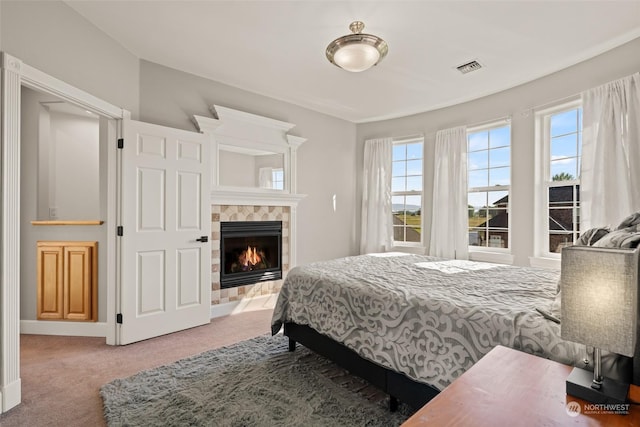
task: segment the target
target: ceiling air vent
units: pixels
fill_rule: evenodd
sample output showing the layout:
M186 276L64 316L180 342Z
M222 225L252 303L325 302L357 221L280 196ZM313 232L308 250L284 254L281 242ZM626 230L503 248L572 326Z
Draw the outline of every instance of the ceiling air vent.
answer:
M465 74L479 69L483 67L482 66L481 64L474 60L475 61L472 61L456 67L462 74Z

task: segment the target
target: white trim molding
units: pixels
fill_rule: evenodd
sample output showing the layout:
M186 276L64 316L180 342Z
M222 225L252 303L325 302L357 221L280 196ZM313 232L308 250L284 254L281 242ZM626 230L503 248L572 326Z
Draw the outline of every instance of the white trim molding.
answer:
M21 71L23 65L21 61L3 52L1 59L2 64L1 79L1 120L0 171L1 189L0 237L2 244L0 251L0 328L0 414L21 403L20 354L19 320L20 314L20 149Z
M48 321L26 320L20 320L20 330L22 334L52 335L65 336L98 337L107 337L107 322L82 322Z

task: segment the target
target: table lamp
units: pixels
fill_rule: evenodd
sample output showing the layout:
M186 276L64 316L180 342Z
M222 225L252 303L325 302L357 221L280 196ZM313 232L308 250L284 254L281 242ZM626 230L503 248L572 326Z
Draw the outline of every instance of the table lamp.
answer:
M601 354L602 350L633 357L635 351L637 327L638 291L638 254L640 250L606 248L579 246L563 247L561 265L561 338L594 347L594 373L580 368L574 368L566 381L566 393L592 403L607 404L626 403L629 384L608 378L602 375Z

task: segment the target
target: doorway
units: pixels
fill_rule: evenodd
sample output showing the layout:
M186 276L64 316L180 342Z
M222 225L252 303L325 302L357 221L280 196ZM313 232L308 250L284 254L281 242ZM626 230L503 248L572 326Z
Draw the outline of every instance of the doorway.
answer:
M23 87L47 94L103 117L108 125L101 127L100 140L115 141L118 135L119 119L130 116L127 112L33 68L7 53L2 53L1 97L0 150L0 179L2 183L0 222L0 288L2 293L0 311L0 360L0 414L21 403L20 356L21 250L21 203L21 173L20 169L21 147L20 129L21 125L21 99ZM116 308L116 256L115 233L106 233L106 243L103 247L106 293L105 332L107 344L115 344L116 328L115 316ZM116 148L106 150L106 175L102 177L105 181L106 194L104 198L106 206L116 206ZM114 225L117 219L116 209L105 209L105 230Z

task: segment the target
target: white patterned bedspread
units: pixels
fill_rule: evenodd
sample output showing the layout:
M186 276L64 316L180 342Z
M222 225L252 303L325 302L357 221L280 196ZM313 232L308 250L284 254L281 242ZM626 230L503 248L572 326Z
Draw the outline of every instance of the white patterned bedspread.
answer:
M546 319L537 312L536 308L549 309L555 296L559 273L551 270L510 266L396 253L355 256L297 267L288 273L276 305L272 320L272 333L277 333L286 321L308 326L357 352L360 356L421 382L443 389L494 347L499 344L571 365L578 365L585 356L584 346L560 340L560 325Z

